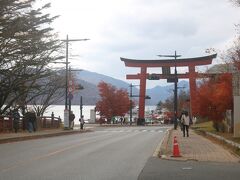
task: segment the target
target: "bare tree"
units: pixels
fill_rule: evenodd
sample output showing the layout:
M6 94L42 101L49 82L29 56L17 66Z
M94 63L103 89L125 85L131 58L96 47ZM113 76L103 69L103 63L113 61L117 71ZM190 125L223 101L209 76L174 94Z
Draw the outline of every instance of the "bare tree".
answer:
M235 5L240 6L240 0L229 0L235 4Z
M185 108L185 103L186 105L187 101L189 101L189 92L185 92L184 90L180 90L178 97L178 112L180 112L184 109L182 108ZM175 111L174 110L174 97L173 95L171 96L164 101L166 102L161 102L161 100L158 104L158 106L162 107L160 108L165 108L169 110L171 112Z
M44 82L38 84L40 84L39 92L38 90L39 95L37 99L35 98L32 102L35 110L39 116L42 116L48 107L53 104L56 104L64 99L65 91L65 80L63 76L57 72L52 72L52 74L47 80L46 78Z

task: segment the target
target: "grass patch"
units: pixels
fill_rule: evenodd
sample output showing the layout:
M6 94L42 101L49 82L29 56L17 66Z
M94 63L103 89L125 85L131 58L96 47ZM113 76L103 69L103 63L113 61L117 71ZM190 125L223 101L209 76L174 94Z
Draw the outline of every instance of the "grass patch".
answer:
M223 132L225 133L221 132L217 132L213 127L213 125L212 121L208 121L206 122L200 123L193 125L192 124L192 129L198 130L201 131L210 132L218 135L223 137L227 139L235 142L240 144L240 138L233 137L233 134L231 133Z
M206 122L200 123L192 125L191 128L202 131L212 132L216 132L214 128L213 129L213 125L212 121L208 121Z

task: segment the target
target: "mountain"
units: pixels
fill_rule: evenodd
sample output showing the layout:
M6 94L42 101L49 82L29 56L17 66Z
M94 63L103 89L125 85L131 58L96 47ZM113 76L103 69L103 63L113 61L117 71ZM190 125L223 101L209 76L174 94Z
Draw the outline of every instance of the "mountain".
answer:
M97 73L84 70L80 71L77 71L75 74L77 79L81 79L97 86L101 81L103 81L107 83L111 84L116 87L119 88L129 89L129 84L125 82L108 76L101 74L99 74Z
M86 105L95 105L98 100L100 99L97 86L99 82L103 81L107 83L111 84L118 88L122 88L128 90L129 93L130 88L130 84L129 84L125 82L108 76L97 73L84 70L80 70L82 71L73 71L73 72L75 79L75 84L80 84L85 88L81 90L75 90L74 95L74 97L72 101L72 104L79 104L80 102L80 96L84 97L83 98L83 104ZM146 105L156 105L160 100L162 101L166 100L169 96L173 95L174 84L172 82L172 84L165 86L157 86L153 88L149 89L146 90L146 95L148 95L152 98L148 100L146 100ZM189 85L188 81L181 81L178 83L178 87L184 87L186 92L189 90ZM134 95L138 95L140 90L134 87L133 88L133 93Z
M168 97L173 96L174 87L174 83L169 84L171 85L163 86L157 86L151 89L147 89L145 93L151 97L151 100L147 100L146 102L150 105L155 105L160 101L165 101ZM189 82L183 80L178 83L178 92L180 89L184 89L186 91L190 90L189 89Z
M82 101L84 105L95 105L98 100L100 100L100 98L97 86L84 80L80 79L76 79L75 85L76 84L81 84L82 87L83 85L83 89L79 90L75 90L73 96L74 94L74 98L73 98L71 103L77 105L81 104L80 103L80 96L82 96Z

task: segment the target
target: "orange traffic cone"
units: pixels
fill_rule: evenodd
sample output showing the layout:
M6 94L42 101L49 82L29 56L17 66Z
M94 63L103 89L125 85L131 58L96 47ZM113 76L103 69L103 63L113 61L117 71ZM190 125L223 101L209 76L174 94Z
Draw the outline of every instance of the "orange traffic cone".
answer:
M181 157L179 148L178 143L176 137L177 136L174 136L173 147L173 156L171 157Z

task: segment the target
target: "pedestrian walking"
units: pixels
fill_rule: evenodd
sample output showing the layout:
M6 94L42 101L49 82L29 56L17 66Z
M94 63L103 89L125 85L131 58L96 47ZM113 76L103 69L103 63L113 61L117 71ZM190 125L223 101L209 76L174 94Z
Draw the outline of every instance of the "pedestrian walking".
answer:
M183 131L182 115L183 116L185 112L185 111L182 111L180 117L178 119L178 123L180 127L181 131Z
M123 117L120 117L120 120L122 126L123 124Z
M188 138L189 136L189 132L190 118L187 111L185 112L184 112L181 118L181 122L183 126L183 137L185 137L185 130Z
M82 130L85 123L84 118L83 114L79 120L80 122L80 129Z
M36 122L37 118L35 112L34 113L33 109L29 109L29 111L25 114L25 118L28 124L28 130L31 134L31 132L35 132L36 130Z
M13 125L15 133L17 133L17 132L19 128L20 115L18 111L18 109L16 109L14 110L12 116L13 114Z

